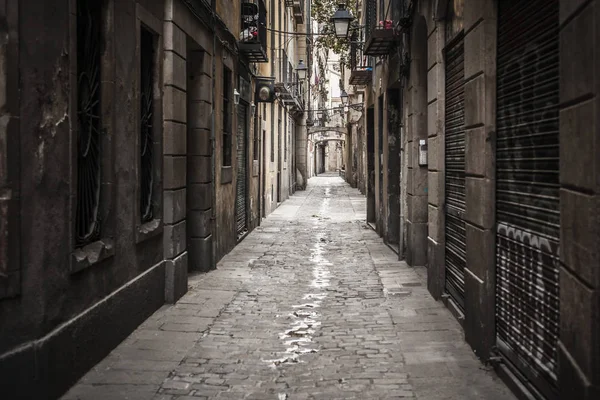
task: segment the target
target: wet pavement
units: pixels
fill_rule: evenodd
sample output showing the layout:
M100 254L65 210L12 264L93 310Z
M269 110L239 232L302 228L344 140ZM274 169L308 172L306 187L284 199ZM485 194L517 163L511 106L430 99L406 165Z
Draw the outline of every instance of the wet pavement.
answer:
M466 344L461 328L442 304L433 300L427 292L424 268L408 268L365 223L366 200L356 189L352 189L337 176L312 178L306 191L298 192L283 204L219 263L217 271L190 277L190 291L175 305L161 308L65 395L62 399L153 399L157 400L226 399L387 399L408 398L431 399L514 399L511 394L490 369L480 363Z

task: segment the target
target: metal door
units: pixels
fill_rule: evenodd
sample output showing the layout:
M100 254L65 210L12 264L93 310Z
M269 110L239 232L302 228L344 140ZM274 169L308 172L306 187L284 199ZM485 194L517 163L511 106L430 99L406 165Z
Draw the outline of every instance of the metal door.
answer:
M237 162L236 207L236 230L238 239L247 232L247 151L246 147L247 131L247 105L241 103L237 106L238 116L237 149Z
M497 345L504 359L533 385L533 390L540 392L539 397L555 398L557 381L557 346L559 327L559 115L559 0L507 0L499 2L497 72L497 174L496 319Z
M445 87L446 93L445 116L445 239L445 289L459 307L464 310L464 271L466 264L466 241L464 215L465 211L465 158L464 101L464 37L461 32L447 46L445 50L446 64L446 82Z

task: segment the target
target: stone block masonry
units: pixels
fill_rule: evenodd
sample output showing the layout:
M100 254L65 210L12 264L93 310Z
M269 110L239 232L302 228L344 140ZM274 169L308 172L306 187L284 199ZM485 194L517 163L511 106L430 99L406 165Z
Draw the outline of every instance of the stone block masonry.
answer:
M189 278L190 291L175 304L161 308L64 396L63 400L79 399L130 398L172 400L217 398L222 399L311 399L392 399L401 398L514 400L513 396L494 374L482 366L463 339L461 328L443 304L434 300L426 290L426 269L407 267L364 222L366 200L356 189L352 189L338 177L319 177L310 179L306 190L293 196L276 210L240 244L220 261L216 270Z

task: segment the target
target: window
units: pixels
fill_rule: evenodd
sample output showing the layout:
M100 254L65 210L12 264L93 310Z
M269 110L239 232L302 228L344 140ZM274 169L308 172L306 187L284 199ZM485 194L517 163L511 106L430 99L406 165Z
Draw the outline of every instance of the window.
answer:
M142 26L140 38L140 117L140 214L142 223L150 221L154 218L153 200L154 188L154 170L155 168L153 146L154 148L154 127L153 123L154 115L154 76L155 72L154 57L154 35Z
M224 67L223 72L223 82L222 87L223 93L222 114L223 118L222 123L222 166L231 166L232 158L232 154L231 115L231 95L232 97L231 88L231 71Z
M275 114L273 109L272 107L271 114L271 127L270 148L270 161L274 163L274 157L275 137L274 118L274 114Z
M288 126L289 128L287 117L285 121L284 134L284 139L283 137L284 145L284 162L288 161L287 160L287 153L288 145L287 147L288 141L287 143L288 131Z
M278 120L277 140L278 142L278 163L281 163L281 153L282 129L282 121L280 117Z
M259 152L259 132L257 124L255 124L254 134L253 139L253 160L258 160Z
M77 182L75 236L75 247L81 247L100 239L101 228L100 213L101 183L102 176L101 165L101 134L102 130L101 115L101 73L100 69L101 61L101 44L102 2L94 1L78 0L77 5L77 114L78 118L77 133Z

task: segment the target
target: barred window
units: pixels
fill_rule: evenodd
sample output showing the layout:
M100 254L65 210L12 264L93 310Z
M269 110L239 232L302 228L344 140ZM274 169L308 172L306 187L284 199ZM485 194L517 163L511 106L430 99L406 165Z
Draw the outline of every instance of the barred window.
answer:
M223 74L223 87L222 85L223 95L222 114L223 118L222 125L222 166L231 166L232 162L232 145L231 122L231 97L232 93L231 76L231 71L224 67Z
M101 224L99 211L102 173L101 168L101 136L102 132L101 109L101 79L102 1L78 0L77 5L77 115L78 119L77 132L77 185L76 202L75 243L76 247L80 247L100 239Z
M140 116L140 212L141 222L146 222L151 221L154 217L153 200L155 163L153 151L154 145L154 127L153 123L154 113L154 105L155 45L154 34L142 26L140 38Z

